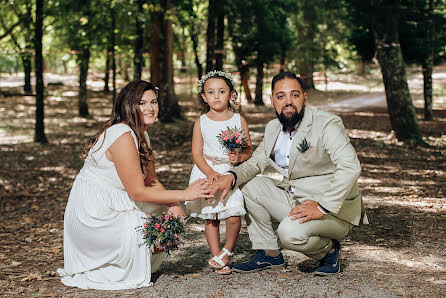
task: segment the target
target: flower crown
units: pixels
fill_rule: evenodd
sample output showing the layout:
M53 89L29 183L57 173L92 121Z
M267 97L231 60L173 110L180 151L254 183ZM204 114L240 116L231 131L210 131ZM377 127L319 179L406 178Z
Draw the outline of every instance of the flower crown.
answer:
M217 77L223 77L229 80L234 88L235 84L235 80L226 72L215 70L212 71L208 72L206 75L199 80L197 88L198 88L198 92L200 95L203 91L203 87L206 81L210 78Z

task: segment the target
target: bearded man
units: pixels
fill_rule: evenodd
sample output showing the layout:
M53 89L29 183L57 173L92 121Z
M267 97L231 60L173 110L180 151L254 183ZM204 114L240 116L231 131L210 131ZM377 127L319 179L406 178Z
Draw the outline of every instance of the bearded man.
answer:
M275 76L272 81L271 103L278 117L266 125L264 137L250 159L239 165L234 167L214 184L213 192L222 191L222 197L226 195L230 188L240 187L244 195L247 212L248 233L254 249L259 250L250 260L233 266L233 271L244 273L283 266L285 262L278 243L279 238L283 247L300 252L313 259L322 260L314 272L319 275L335 274L340 271L339 255L341 250L340 241L351 231L352 226L367 222L360 191L357 182L361 169L359 161L347 135L341 119L337 116L310 106L306 106L307 95L302 88L302 79L293 72L285 72ZM283 176L282 181L259 175L271 167ZM272 225L272 218L280 223L276 234Z

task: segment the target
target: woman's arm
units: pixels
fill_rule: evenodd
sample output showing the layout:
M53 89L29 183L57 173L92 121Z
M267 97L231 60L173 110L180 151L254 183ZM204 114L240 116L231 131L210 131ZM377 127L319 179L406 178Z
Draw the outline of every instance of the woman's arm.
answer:
M136 201L141 201L159 204L166 204L184 201L195 200L201 198L212 198L209 194L209 183L201 179L192 184L185 190L166 190L156 186L146 187L144 183L144 178L140 166L137 150L131 133L127 132L119 137L111 146L108 150L107 158L114 163L120 179L131 198Z
M207 163L204 158L203 153L203 138L201 133L201 129L200 118L195 122L193 130L192 147L192 154L194 161L197 166L208 178L212 178L217 177L221 175L213 170Z

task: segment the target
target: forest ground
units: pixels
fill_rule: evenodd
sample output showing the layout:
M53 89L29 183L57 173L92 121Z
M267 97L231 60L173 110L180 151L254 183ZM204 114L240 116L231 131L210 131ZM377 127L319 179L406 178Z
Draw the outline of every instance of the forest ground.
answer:
M339 74L331 77L330 87L340 86L344 91L317 91L309 93L309 102L334 112L342 117L363 169L359 182L371 225L356 227L342 243L341 274L325 277L316 277L310 272L317 266L317 262L291 250L282 250L289 265L285 268L244 275L218 276L206 265L209 255L202 222L194 220L188 222L184 246L169 257L153 277L154 287L117 292L86 290L65 287L55 273L56 269L63 266L63 215L71 185L82 164L79 155L82 145L108 116L110 111L110 96L99 91L100 81L93 77L89 82L89 99L91 118L77 117L77 89L71 81L49 84L46 105L46 130L50 143L45 145L33 144L34 97L22 95L17 87L0 85L0 296L85 297L131 297L170 296L186 297L203 296L274 297L319 296L364 297L443 297L446 290L446 210L445 203L446 169L446 67L436 67L434 78L434 121L422 121L422 87L419 73L413 73L409 82L419 121L427 146L414 146L396 141L392 133L379 77L371 75L365 78ZM149 131L154 147L159 178L170 189L186 187L193 162L190 151L193 120L200 115L190 94L182 94L179 80L180 102L187 118L168 124L158 124ZM242 104L242 112L249 123L252 137L256 144L261 140L265 123L275 116L270 106L258 107ZM247 259L252 253L245 224L235 248L234 262Z

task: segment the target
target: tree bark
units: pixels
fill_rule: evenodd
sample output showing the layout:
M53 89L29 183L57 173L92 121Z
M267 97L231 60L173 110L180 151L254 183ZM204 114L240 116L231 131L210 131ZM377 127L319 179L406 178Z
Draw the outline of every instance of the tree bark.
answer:
M29 34L26 39L25 44L25 52L22 56L22 60L24 69L24 93L30 95L32 94L31 79L32 66L31 57L31 50L32 36L31 32L32 16L32 5L31 0L27 5L26 10L26 14L24 18L24 25L25 29Z
M32 65L31 56L29 52L30 49L27 49L25 53L22 56L22 60L24 71L24 93L27 95L31 95L32 93L31 79Z
M160 97L161 101L159 117L162 122L171 122L176 118L181 118L181 110L175 95L173 76L174 78L173 59L173 37L172 18L174 9L171 0L165 0L165 13L166 15L164 19L163 30L164 31L163 38L164 47L165 51L162 51L162 64L166 67L162 67L161 90L161 95Z
M433 103L432 88L432 76L434 60L433 42L434 38L434 0L429 0L429 7L427 21L427 25L426 48L427 54L425 63L423 65L424 91L424 120L429 121L433 120L432 103Z
M144 34L143 19L142 21L143 15L143 8L144 0L136 0L137 6L138 6L138 10L136 18L136 33L134 53L134 80L140 80L142 75L143 58L144 42Z
M200 62L198 52L198 36L196 30L195 25L192 21L191 28L191 37L194 54L195 62L197 68L197 72L198 80L200 80L202 76L203 70L202 64Z
M161 70L160 55L161 41L162 27L161 29L163 17L160 12L153 12L151 17L152 27L151 25L152 30L151 47L151 62L150 66L151 78L151 82L156 86L160 86L161 82Z
M116 98L117 93L116 86L116 74L117 76L116 67L115 46L116 41L115 40L115 30L116 26L115 13L115 8L111 6L110 14L111 12L111 46L110 44L111 52L112 72L112 85L113 89L112 96L112 102L114 105Z
M225 0L218 0L217 3L217 37L215 55L215 69L218 70L223 70L224 47L224 24L225 12L224 10Z
M372 12L372 21L374 29L375 40L377 47L377 56L381 69L382 73L391 125L398 139L402 141L408 140L415 143L422 143L422 137L418 125L415 109L412 102L407 83L405 68L399 41L398 23L399 23L399 0L371 0Z
M35 33L35 57L36 91L36 117L35 132L34 141L41 143L47 143L48 141L45 134L44 127L44 91L43 68L42 43L43 30L44 0L36 0L36 10Z
M208 15L207 34L206 32L207 40L207 44L206 42L207 47L206 52L206 73L214 69L215 65L214 64L215 52L214 54L215 48L215 30L216 16L216 12L217 0L209 0Z
M108 93L110 91L109 84L110 71L111 57L111 51L110 47L109 47L106 52L106 57L105 70L104 83L104 87L103 91Z
M256 82L255 97L254 104L257 105L264 105L263 98L263 87L264 69L264 65L262 61L257 61L256 66L257 64L257 75Z
M78 103L79 115L82 117L88 117L89 115L87 98L87 80L89 65L90 54L90 50L87 46L86 48L82 48L80 53L78 57L79 69L80 69L79 74L79 92Z
M248 81L249 77L249 71L248 69L244 70L241 69L243 68L239 68L241 74L241 78L243 89L244 92L248 103L250 103L252 102L252 98L251 93L249 87Z

